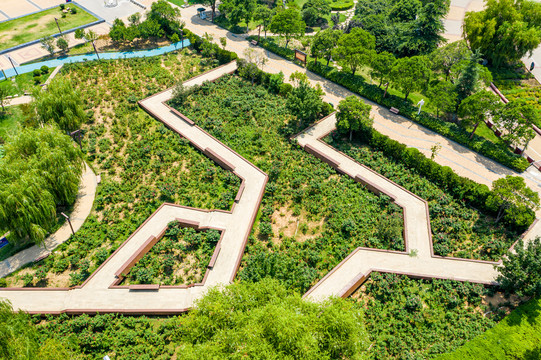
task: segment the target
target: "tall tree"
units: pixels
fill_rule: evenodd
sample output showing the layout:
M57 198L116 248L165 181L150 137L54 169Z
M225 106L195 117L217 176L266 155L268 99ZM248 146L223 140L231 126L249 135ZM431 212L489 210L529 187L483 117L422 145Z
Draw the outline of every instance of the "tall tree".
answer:
M11 81L4 81L0 82L0 105L2 109L3 113L5 110L5 105L7 102L7 98L8 96L13 94L14 90L14 88Z
M539 118L536 108L524 101L519 100L515 100L507 103L501 112L495 117L495 121L498 127L503 130L501 138L509 144L514 144L525 148L527 145L535 136L534 130L532 128L532 120Z
M339 39L337 44L336 53L342 66L349 68L354 76L356 71L356 70L362 66L370 63L371 56L374 54L375 44L375 37L361 28L353 28L349 34L343 34Z
M50 55L53 55L55 51L55 42L53 37L52 36L49 36L42 38L40 41L42 47L50 53Z
M201 3L201 4L206 5L211 7L211 21L214 22L216 6L217 0L202 0Z
M411 42L411 47L421 54L427 54L432 52L441 44L445 42L445 38L440 34L443 34L445 29L444 24L442 20L449 10L450 2L449 0L437 0L435 1L427 2L422 8L415 21L412 22L413 32L412 30L413 39Z
M270 25L274 13L273 12L270 8L264 5L258 5L254 12L254 19L258 25L260 30L262 26L263 27L265 35L265 40L267 37L267 30Z
M315 58L316 64L318 58L327 58L327 65L328 67L334 49L336 48L339 37L343 33L339 30L327 29L317 33L314 37L311 46L311 55Z
M370 74L373 78L379 79L379 87L381 87L384 80L389 80L389 76L393 67L395 66L396 58L391 53L384 51L372 57L371 62L371 66L372 70Z
M34 92L34 104L39 122L43 124L50 123L56 123L62 130L69 131L73 131L79 129L81 124L87 119L86 115L83 109L83 104L79 93L72 87L71 83L68 79L60 78L56 78L50 84L47 91L39 91L39 89Z
M468 12L464 18L463 34L472 49L480 51L495 66L500 66L504 64L518 61L539 46L541 42L541 4L526 0L486 0L485 10L478 12Z
M304 20L308 26L315 26L319 19L329 16L331 12L331 8L326 0L309 0L302 6L302 15Z
M305 31L306 25L302 19L299 11L295 9L287 9L277 13L273 18L270 25L270 31L285 37L286 41L286 49L288 46L288 44L291 38L295 38L304 35Z
M157 2L153 2L150 10L147 15L147 20L153 20L157 22L164 31L166 35L171 35L177 33L181 30L180 13L180 9L171 5L168 1L164 0L158 0Z
M460 71L460 74L456 82L457 100L457 109L461 102L466 98L471 95L478 90L479 81L480 75L479 63L480 56L478 52L471 55L468 61L462 71Z
M462 61L470 59L471 55L471 52L467 46L466 42L462 40L456 41L444 46L439 48L433 52L430 56L432 60L433 68L436 71L441 71L445 76L445 81L449 80L449 78L453 65L457 64Z
M297 87L294 87L288 95L286 105L288 109L302 124L306 124L315 121L323 108L323 102L321 98L321 94L315 89L311 87L307 81L301 81Z
M499 99L491 92L486 90L482 90L468 97L461 102L459 109L458 114L461 119L461 124L465 127L474 127L469 137L472 138L479 124L483 121L485 121L496 114L500 107Z
M519 296L537 296L541 295L541 239L538 237L530 241L525 247L522 240L517 243L513 251L509 251L507 256L503 257L502 266L497 267L499 274L497 280L501 288L508 293L515 293Z
M126 40L127 30L125 24L121 19L117 18L113 21L113 24L109 32L109 36L113 42L122 42Z
M342 100L341 100L338 106L338 113L336 114L337 122L336 126L338 131L344 133L349 131L349 136L351 141L353 131L357 131L362 128L372 127L373 121L370 117L371 106L365 103L359 98L356 96L349 96Z
M395 64L391 72L392 81L396 87L402 91L405 95L406 102L409 95L412 91L418 91L422 90L424 85L429 77L430 73L427 63L427 59L423 56L415 56L413 57L409 57L398 59Z
M436 117L440 118L439 117L440 111L446 113L452 111L456 102L456 97L455 86L451 83L447 81L439 81L431 85L427 91L427 95L430 100L436 108Z
M539 196L537 192L531 190L526 184L523 178L519 176L514 176L508 175L493 182L492 191L488 198L486 203L488 207L494 209L497 213L496 223L505 218L517 220L523 219L525 214L539 209ZM528 225L526 221L521 225ZM520 226L520 220L516 223Z
M257 0L223 0L219 6L220 11L224 13L227 17L232 25L237 25L244 20L246 24L246 32L248 32L248 25L254 14L257 6Z

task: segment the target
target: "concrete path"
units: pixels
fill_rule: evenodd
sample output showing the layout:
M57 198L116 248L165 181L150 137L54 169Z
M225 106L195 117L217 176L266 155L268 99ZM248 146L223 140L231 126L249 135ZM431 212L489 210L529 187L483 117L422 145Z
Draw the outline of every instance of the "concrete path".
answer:
M68 240L72 233L68 223L67 222L53 234L46 238L43 247L35 245L22 251L21 251L5 260L0 262L0 277L4 277L9 274L19 269L23 266L45 256L49 255L57 246ZM96 192L97 182L96 176L89 166L85 164L85 169L82 175L76 202L70 216L71 221L74 231L78 231L81 227L91 211Z
M76 313L115 312L137 314L170 314L184 312L193 305L193 301L198 298L210 287L231 282L235 275L263 195L267 179L266 174L229 148L195 125L189 120L177 114L164 104L173 95L170 89L139 102L142 108L185 138L224 168L229 169L243 180L232 211L228 212L219 210L211 211L184 207L171 204L164 204L131 235L98 269L82 286L71 289L0 289L0 296L9 299L15 308L35 313ZM200 228L214 228L222 231L222 236L211 261L212 265L208 270L203 283L192 286L162 286L158 288L139 290L123 286L118 286L120 269L125 268L141 250L153 237L160 238L169 223L177 219L188 226ZM201 83L207 80L211 81L236 70L237 64L233 62L185 82L186 87Z

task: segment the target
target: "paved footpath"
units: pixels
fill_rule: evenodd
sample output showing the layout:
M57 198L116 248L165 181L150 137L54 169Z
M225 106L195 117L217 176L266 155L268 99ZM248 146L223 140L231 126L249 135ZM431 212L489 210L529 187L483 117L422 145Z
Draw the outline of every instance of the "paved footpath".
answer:
M0 278L5 276L17 270L23 266L41 257L49 255L54 248L68 240L72 233L68 223L66 222L53 234L46 238L43 247L35 245L20 252L0 262ZM82 175L77 198L70 216L71 221L74 231L78 231L81 227L91 211L96 191L97 183L97 179L93 171L85 163L85 169Z
M0 290L0 296L9 299L15 308L35 313L78 313L115 312L137 314L169 314L180 313L193 306L193 301L201 296L210 287L220 284L227 284L233 281L262 198L267 180L267 175L229 148L189 121L172 112L164 103L172 97L172 88L139 102L140 106L152 115L185 138L223 167L228 168L243 180L232 211L228 212L219 210L211 211L191 208L169 204L164 204L131 235L92 275L82 286L69 289L26 289L14 288ZM150 290L117 285L121 279L119 275L127 265L136 261L134 256L144 254L146 245L153 239L159 239L167 227L168 223L175 220L197 228L214 228L222 231L222 237L215 250L211 266L208 270L203 283L192 286L161 286ZM233 62L192 79L183 84L187 87L207 81L211 81L236 70L236 63Z

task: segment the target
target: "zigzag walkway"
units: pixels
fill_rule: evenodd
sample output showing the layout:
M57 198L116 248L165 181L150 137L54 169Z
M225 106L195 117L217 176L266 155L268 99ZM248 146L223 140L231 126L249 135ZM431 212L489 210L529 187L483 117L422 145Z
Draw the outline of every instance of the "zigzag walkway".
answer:
M403 208L404 222L405 252L372 249L368 248L357 248L303 296L312 300L321 300L331 296L349 296L373 271L397 273L423 278L440 278L489 284L493 284L497 275L495 267L498 263L492 262L435 256L433 252L428 205L426 201L388 179L355 161L343 153L319 140L335 129L336 117L332 114L301 133L294 138L305 150L313 154L343 174L347 175L362 183L373 192L387 194L395 203ZM536 232L530 231L525 236L530 239Z
M15 308L22 309L31 313L99 313L114 312L136 314L172 314L184 312L193 305L193 301L199 297L210 287L231 282L236 274L244 249L262 198L267 180L267 175L242 157L207 133L181 114L174 111L165 104L172 96L172 88L139 102L140 106L153 116L184 137L221 166L239 176L243 180L231 211L195 209L171 204L164 204L141 225L92 275L82 286L71 288L8 288L0 290L0 296L10 300ZM183 225L200 229L213 228L223 231L202 283L188 286L170 286L148 285L119 286L124 274L159 240L165 231L169 222L179 220ZM190 80L183 84L187 87L207 81L211 81L236 70L237 66L234 62L215 69Z

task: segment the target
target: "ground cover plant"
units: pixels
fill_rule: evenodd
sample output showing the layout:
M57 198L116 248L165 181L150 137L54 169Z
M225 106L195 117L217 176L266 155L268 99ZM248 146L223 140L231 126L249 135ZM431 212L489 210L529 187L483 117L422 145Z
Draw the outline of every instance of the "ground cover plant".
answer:
M140 284L187 285L202 282L211 258L220 237L220 232L216 230L197 231L192 228L183 228L177 221L169 224L164 236L157 242L155 246L132 267L121 285Z
M95 172L101 175L102 183L98 186L93 210L81 229L65 243L56 249L54 255L6 278L5 284L12 286L66 286L79 284L95 269L149 216L164 202L169 202L201 208L229 210L232 204L240 183L236 176L223 170L209 159L195 150L187 141L165 127L138 107L137 101L191 77L208 68L215 61L208 59L202 59L188 50L152 58L80 63L66 66L63 75L71 80L81 94L88 114L92 121L84 125L83 151Z
M483 300L485 296L490 295L490 290L481 285L447 280L418 280L402 275L379 273L372 273L367 282L350 297L364 311L366 327L371 341L370 358L375 359L426 359L455 349L494 326L504 313L496 311L492 313L493 307ZM489 316L484 315L490 312Z
M237 77L224 77L214 83L207 83L189 94L178 109L204 129L236 151L268 174L269 178L258 221L243 260L241 279L255 281L267 276L279 278L288 286L304 292L358 246L366 246L398 250L404 250L402 210L390 202L388 197L375 195L348 177L340 176L331 168L289 141L290 126L298 124L296 119L287 111L285 98L273 94L263 87Z
M0 50L11 48L11 47L58 33L57 25L55 21L55 16L58 20L58 23L62 31L70 30L76 27L90 23L98 19L73 3L62 8L76 9L73 11L61 12L61 7L57 7L19 18L0 23Z
M488 260L499 260L519 237L519 230L513 230L502 224L497 224L494 218L467 205L463 198L458 198L451 193L427 178L417 169L409 167L386 155L382 151L361 142L358 137L355 141L350 142L344 137L335 134L325 138L332 146L342 151L356 160L400 185L424 199L428 202L435 255Z
M467 359L518 359L533 360L541 358L541 299L538 297L531 300L518 308L487 332L478 336L455 351L437 358L442 360Z

